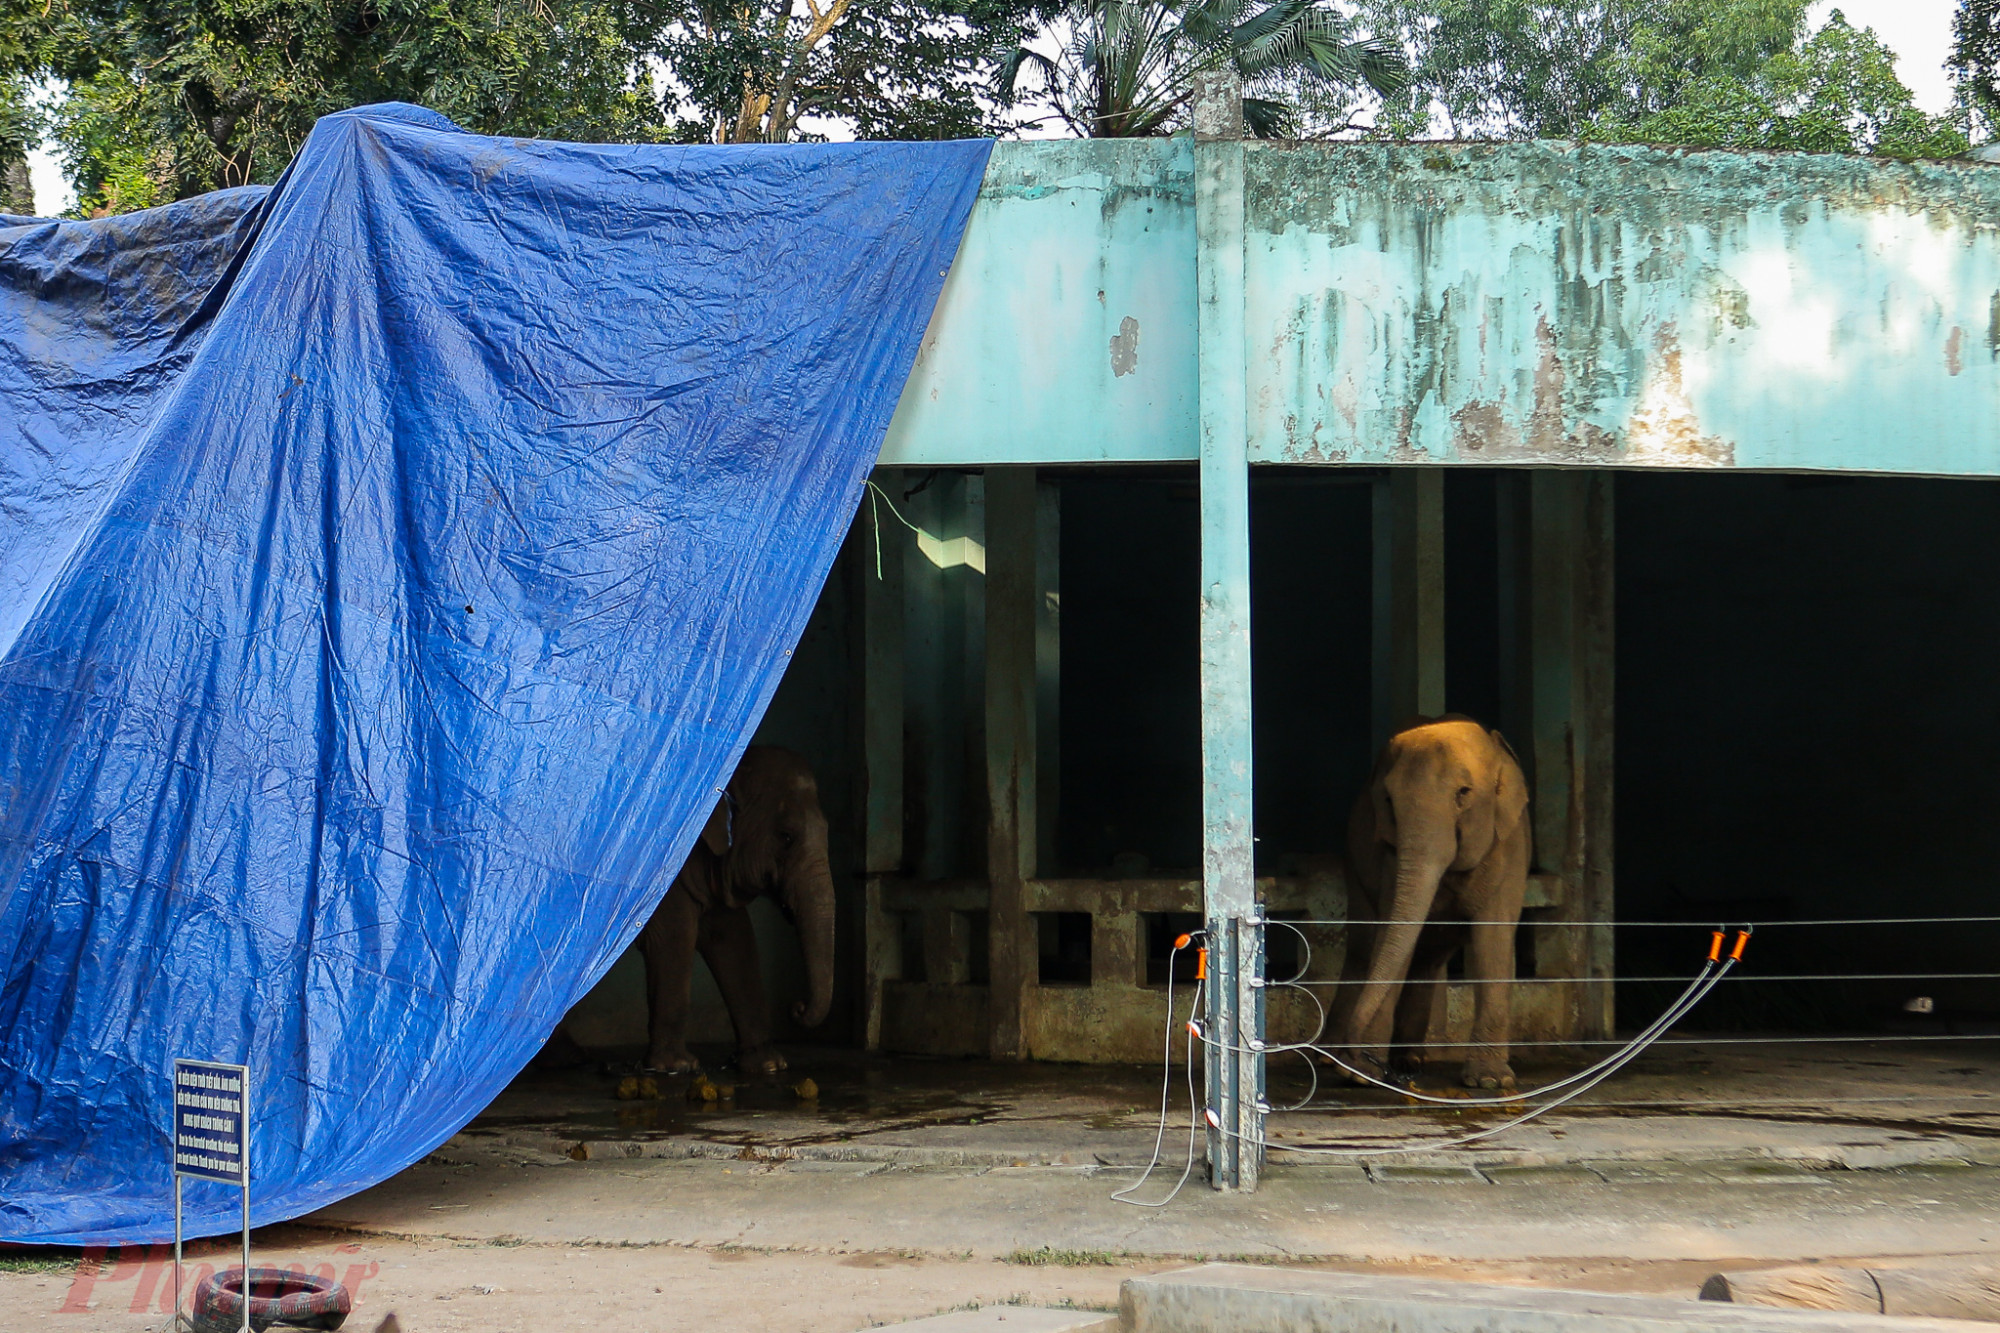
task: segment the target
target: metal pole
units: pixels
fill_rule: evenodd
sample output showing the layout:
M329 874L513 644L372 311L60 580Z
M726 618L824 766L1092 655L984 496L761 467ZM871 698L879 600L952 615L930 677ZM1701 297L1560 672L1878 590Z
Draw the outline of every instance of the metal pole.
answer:
M242 1199L242 1284L243 1302L242 1333L252 1333L250 1306L252 1295L250 1273L250 1222L249 1218L250 1202L248 1173L246 1160L243 1180Z
M246 1060L243 1071L239 1110L241 1115L239 1128L242 1145L241 1180L242 1200L242 1235L241 1240L242 1262L242 1333L253 1333L250 1314L252 1294L250 1262L250 1190L251 1186L250 1165L250 1087L249 1068Z
M174 1207L174 1304L171 1328L177 1333L181 1326L183 1245L182 1208L182 1180L176 1163L173 1179Z

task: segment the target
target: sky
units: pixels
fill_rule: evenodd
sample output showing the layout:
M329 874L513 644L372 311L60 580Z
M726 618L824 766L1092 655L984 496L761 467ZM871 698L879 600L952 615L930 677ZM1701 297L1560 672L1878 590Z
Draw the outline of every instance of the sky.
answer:
M1809 27L1816 29L1836 7L1856 27L1872 27L1898 57L1897 71L1921 108L1934 114L1945 110L1950 100L1950 86L1942 67L1950 45L1950 22L1956 0L1817 0L1810 12ZM45 150L29 155L38 211L46 215L59 213L74 205L74 195L62 177L57 161Z

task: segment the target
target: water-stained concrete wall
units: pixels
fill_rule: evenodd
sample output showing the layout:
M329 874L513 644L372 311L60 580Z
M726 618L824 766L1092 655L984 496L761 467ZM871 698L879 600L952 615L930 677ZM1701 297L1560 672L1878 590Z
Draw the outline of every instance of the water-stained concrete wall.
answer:
M1870 158L1532 143L1363 145L1254 143L1243 152L1246 358L1252 463L1447 463L1842 470L2000 476L2000 167L1968 163L1899 164ZM885 463L962 463L1192 460L1196 453L1195 246L1190 146L1179 141L1001 144L885 449Z

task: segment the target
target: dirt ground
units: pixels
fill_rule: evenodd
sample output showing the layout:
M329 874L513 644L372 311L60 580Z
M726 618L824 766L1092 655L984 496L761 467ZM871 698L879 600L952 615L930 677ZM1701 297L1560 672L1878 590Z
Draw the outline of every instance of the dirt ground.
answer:
M255 1262L310 1270L331 1265L342 1276L359 1269L360 1302L346 1328L368 1333L391 1311L407 1333L524 1333L591 1328L631 1330L635 1333L738 1328L770 1333L843 1333L962 1308L1003 1303L1114 1309L1122 1279L1182 1266L1186 1260L1115 1261L1079 1252L1030 1262L886 1252L831 1253L751 1250L737 1247L516 1245L371 1237L282 1226L257 1233ZM166 1330L171 1268L159 1260L106 1264L93 1276L68 1257L25 1272L23 1260L0 1258L0 1326L12 1331ZM1370 1264L1322 1262L1296 1266L1669 1295L1690 1295L1717 1265L1711 1261L1625 1261Z

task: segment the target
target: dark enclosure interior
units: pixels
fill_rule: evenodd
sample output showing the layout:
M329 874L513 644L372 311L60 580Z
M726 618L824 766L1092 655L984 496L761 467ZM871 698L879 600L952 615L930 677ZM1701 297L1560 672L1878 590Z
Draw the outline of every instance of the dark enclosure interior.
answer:
M1616 480L1616 912L1622 922L2000 915L2000 695L1993 687L2000 635L2000 486L1983 481L1624 472ZM1052 875L1194 875L1199 864L1198 503L1193 468L1047 471L1060 490L1060 778ZM1266 469L1252 477L1252 589L1259 873L1290 873L1301 856L1341 851L1347 807L1371 764L1372 472ZM1888 1023L1946 1028L2000 1017L2000 982L1988 979L1761 981L1756 976L1992 972L2000 925L1771 928L1759 934L1743 980L1720 988L1689 1022L1696 1029L1868 1030ZM851 614L854 578L873 575L865 530L827 590L759 737L803 750L818 771L843 877L836 1014L818 1040L853 1033L861 969ZM1497 549L1501 493L1526 477L1460 468L1445 477L1447 706L1504 727ZM1706 934L1621 926L1616 959L1620 978L1689 978ZM1040 977L1057 985L1090 976L1088 918L1052 912L1041 922ZM1648 1021L1683 983L1619 981L1620 1026ZM773 975L797 974L797 939L770 908L758 920ZM966 608L941 622L977 637L976 575L961 569ZM984 829L968 814L958 873L977 874ZM1156 951L1187 923L1163 915L1146 923ZM976 726L978 681L953 679ZM1901 1006L1928 995L1936 1012L1910 1019ZM726 1035L719 1004L709 1002L709 1040ZM637 960L626 960L627 992L636 997ZM983 804L983 790L967 783L967 810ZM781 1040L806 1036L781 1019Z
M1200 733L1198 673L1198 498L1192 468L1172 474L1133 475L1130 471L1069 475L1062 481L1062 768L1058 855L1064 873L1103 873L1114 868L1192 874L1200 862ZM1337 849L1346 806L1369 765L1371 490L1366 474L1258 472L1252 484L1252 598L1258 863L1264 874L1283 870L1288 857Z
M2000 696L1992 687L2000 644L2000 487L1976 481L1625 472L1617 478L1617 912L1620 920L1759 920L2000 914L1994 867L2000 863ZM1064 873L1103 873L1113 866L1189 873L1199 862L1198 531L1192 475L1068 475L1063 487L1062 783L1058 849ZM1339 850L1347 805L1369 768L1371 511L1368 475L1259 471L1252 486L1258 868L1281 872L1295 855ZM1458 469L1446 477L1447 706L1490 722L1501 718L1496 472ZM1721 988L1692 1020L1699 1028L1863 1029L1900 1021L1904 999L1931 996L1940 1026L2000 1012L2000 986L1992 981L1745 981ZM1997 926L1781 927L1762 932L1744 976L1990 971ZM1619 975L1687 978L1698 966L1686 933L1630 927L1617 933ZM1620 982L1621 1026L1649 1020L1682 983Z
M1681 474L1621 476L1618 481L1617 906L1621 920L1739 918L1767 920L2000 914L1994 867L2000 864L2000 695L1993 686L2000 639L2000 487L1985 481ZM1904 999L1931 996L1939 1028L2000 1011L1993 980L1902 982L1861 980L1729 985L1704 1005L1700 1025L1829 1029L1899 1022ZM1991 972L2000 925L1775 928L1758 936L1753 975ZM1620 975L1676 975L1692 970L1655 929L1618 931ZM1663 985L1621 984L1621 1019L1646 1019L1667 999Z

